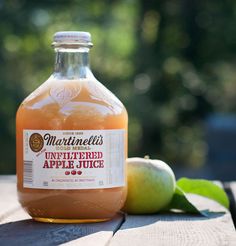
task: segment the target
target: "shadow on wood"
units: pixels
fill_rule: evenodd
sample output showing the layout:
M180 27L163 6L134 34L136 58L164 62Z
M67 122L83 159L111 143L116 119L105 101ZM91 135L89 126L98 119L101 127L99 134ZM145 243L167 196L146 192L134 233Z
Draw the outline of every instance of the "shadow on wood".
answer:
M192 214L178 213L174 212L176 213L162 213L150 215L129 215L129 220L134 222L134 224L130 223L124 223L121 228L120 230L125 229L130 229L140 227L150 226L153 224L160 222L172 222L174 223L179 221L188 222L201 222L222 217L225 215L225 212L208 212L209 216L208 217L204 217L203 215Z
M93 242L97 245L100 245L99 241L104 241L105 238L112 237L113 233L118 230L123 220L120 216L116 216L113 220L101 223L85 224L58 224L42 223L36 222L32 220L24 220L13 222L8 223L0 225L0 246L9 245L13 246L16 245L45 245L57 245L75 240L81 238L88 236L88 241L91 242L91 239L94 238ZM76 240L75 244L80 242ZM103 245L103 243L100 244Z

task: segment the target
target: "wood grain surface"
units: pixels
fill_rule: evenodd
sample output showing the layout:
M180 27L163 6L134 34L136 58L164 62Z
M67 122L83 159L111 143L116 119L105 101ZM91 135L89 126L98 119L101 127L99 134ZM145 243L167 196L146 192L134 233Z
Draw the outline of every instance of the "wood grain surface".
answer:
M16 191L16 177L14 176L0 176L0 221L1 221L6 217L11 214L16 210L20 208L20 204L18 203Z
M236 203L236 182L230 182L230 187L232 191L235 201Z
M189 196L192 202L200 209L210 209L211 211L208 218L202 216L182 214L163 214L143 216L139 215L128 215L124 218L122 214L117 215L113 220L107 222L91 224L51 224L35 222L24 211L20 206L17 200L16 191L15 177L9 176L0 176L0 246L11 245L25 246L30 245L58 245L107 246L134 246L138 245L147 246L151 245L170 246L190 245L209 246L236 246L236 234L230 213L214 201L194 195ZM236 182L233 187L236 194Z
M194 204L200 209L211 209L211 211L208 218L202 216L181 214L167 214L144 216L127 216L126 220L121 227L113 237L110 243L111 246L118 246L132 245L139 246L143 245L147 246L152 245L163 246L167 246L171 245L178 246L190 245L195 246L236 246L236 234L230 213L227 211L217 203L211 200L194 195L188 196ZM226 213L213 212L215 211L221 211Z
M225 185L224 186L225 190L227 193L230 200L230 208L231 214L235 225L236 227L236 182L227 182L223 184Z

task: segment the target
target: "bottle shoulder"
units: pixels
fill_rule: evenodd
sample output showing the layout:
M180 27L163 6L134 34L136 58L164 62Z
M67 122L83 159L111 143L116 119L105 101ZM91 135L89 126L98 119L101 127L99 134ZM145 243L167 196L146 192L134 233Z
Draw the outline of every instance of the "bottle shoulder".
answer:
M58 111L62 114L66 115L71 114L74 112L78 112L82 113L83 109L85 111L94 112L98 113L99 112L105 115L110 114L118 114L126 112L126 110L124 106L118 98L109 90L99 82L95 79L64 80L57 80L50 78L40 86L27 97L25 99L18 109L23 108L24 110L28 110L35 111L33 110L49 112Z

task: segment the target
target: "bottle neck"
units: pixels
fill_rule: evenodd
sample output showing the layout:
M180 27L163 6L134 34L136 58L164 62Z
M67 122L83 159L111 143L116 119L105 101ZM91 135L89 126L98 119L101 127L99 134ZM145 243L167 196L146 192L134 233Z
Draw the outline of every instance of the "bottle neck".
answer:
M72 79L87 78L91 72L89 66L89 48L83 48L85 47L81 48L57 48L56 50L56 54L55 67L54 76L58 79Z

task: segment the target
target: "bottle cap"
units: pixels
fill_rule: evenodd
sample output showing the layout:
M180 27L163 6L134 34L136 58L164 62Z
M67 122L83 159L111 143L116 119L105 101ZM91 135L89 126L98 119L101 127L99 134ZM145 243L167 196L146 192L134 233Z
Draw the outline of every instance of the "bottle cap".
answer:
M62 31L54 34L53 41L53 46L56 47L63 45L77 45L89 47L92 47L91 39L91 35L89 32L71 31Z

